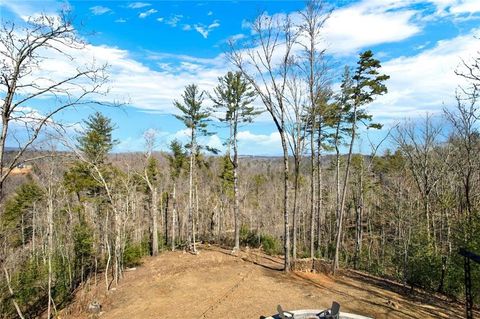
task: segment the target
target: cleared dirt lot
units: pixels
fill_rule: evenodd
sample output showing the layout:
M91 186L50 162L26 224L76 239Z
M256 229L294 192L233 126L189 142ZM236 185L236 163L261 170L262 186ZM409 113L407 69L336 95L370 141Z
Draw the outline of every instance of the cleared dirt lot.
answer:
M115 289L107 294L104 293L104 284L79 291L75 301L61 317L68 318L92 318L85 310L89 302L96 298L102 305L102 312L99 318L111 319L156 318L254 318L275 313L277 304L281 304L284 309L327 308L334 299L341 304L341 310L377 318L463 318L463 306L451 303L437 296L432 296L418 291L409 296L403 295L401 287L393 283L352 271L347 271L335 277L320 274L306 273L297 273L285 274L281 272L282 260L251 251L242 253L238 256L231 256L229 251L214 247L200 247L201 253L197 255L181 252L166 252L155 258L147 258L142 266L133 271L126 272L124 278Z

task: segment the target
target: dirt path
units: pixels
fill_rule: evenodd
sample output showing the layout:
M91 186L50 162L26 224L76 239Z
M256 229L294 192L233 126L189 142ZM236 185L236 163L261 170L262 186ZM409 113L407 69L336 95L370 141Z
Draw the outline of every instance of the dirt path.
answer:
M147 258L142 266L133 271L125 273L125 277L115 289L107 294L84 290L77 295L77 300L62 317L69 318L89 318L88 314L83 311L88 303L95 298L101 303L103 312L100 318L110 319L159 318L258 318L262 315L269 315L275 312L277 304L281 304L284 309L327 308L334 299L339 302L343 311L381 318L462 318L464 309L459 305L451 304L439 298L416 292L414 297L407 298L399 293L397 285L355 272L345 272L343 276L332 278L323 274L301 273L285 274L280 271L283 260L252 252L242 252L240 257L231 256L227 250L211 247L201 247L201 253L197 256L181 252L166 252L155 258Z

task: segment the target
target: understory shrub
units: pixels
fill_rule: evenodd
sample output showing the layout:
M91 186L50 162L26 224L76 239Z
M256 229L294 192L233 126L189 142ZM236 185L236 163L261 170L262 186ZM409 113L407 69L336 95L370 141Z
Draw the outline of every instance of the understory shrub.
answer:
M240 232L240 241L241 245L247 246L255 248L259 248L262 247L265 253L269 255L273 255L281 253L281 245L278 239L270 235L262 234L258 234L258 232L249 229L245 226L242 226Z

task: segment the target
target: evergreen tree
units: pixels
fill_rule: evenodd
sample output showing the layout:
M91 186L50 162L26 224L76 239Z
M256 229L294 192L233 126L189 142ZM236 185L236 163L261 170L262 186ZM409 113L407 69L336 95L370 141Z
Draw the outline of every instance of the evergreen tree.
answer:
M258 116L261 112L257 110L251 105L255 97L255 92L243 77L241 72L233 73L229 72L224 76L219 78L219 84L214 90L215 96L211 96L216 111L221 111L223 114L221 121L228 123L230 131L226 158L228 158L233 166L233 186L234 208L235 230L235 245L234 249L238 250L240 243L240 230L238 188L238 145L237 140L238 126L242 123L250 123L257 114ZM233 146L233 158L231 155L230 150Z
M97 169L103 169L102 164L105 164L107 156L117 141L112 139L112 132L115 128L110 119L104 116L101 113L97 112L84 121L86 128L84 132L77 138L78 144L78 149L82 152L85 157L83 161L78 161L74 162L70 169L64 173L64 185L68 191L76 194L79 201L82 201L82 193L86 192L87 196L95 201L102 200L95 195L102 193L102 184L94 177L98 174L92 170L92 165L98 166Z
M174 105L182 114L174 116L182 122L190 131L190 142L187 146L189 149L190 162L189 179L189 206L188 204L190 229L189 234L189 240L192 252L196 253L195 240L195 225L193 209L194 168L195 166L195 161L200 149L203 148L215 152L216 150L208 146L203 146L199 145L197 140L198 136L208 136L212 134L207 129L210 113L202 105L204 98L204 92L200 92L198 88L194 83L186 87L182 97L183 103L174 100Z
M338 262L340 245L347 187L354 142L359 121L363 123L367 120L371 121L371 115L368 115L365 110L360 107L373 102L376 97L387 93L387 88L384 83L390 76L378 73L381 66L380 61L374 58L372 51L368 50L360 54L356 69L351 82L346 76L342 90L342 97L344 97L342 103L343 111L345 112L347 121L351 126L349 130L350 134L350 140L349 149L343 182L342 192L340 200L340 207L338 208L336 240L333 267L334 273L338 266ZM377 124L370 124L369 127L376 128L382 127Z
M222 167L221 173L219 176L221 180L222 186L221 184L222 193L228 197L226 198L232 198L234 195L234 167L231 160L229 155L228 154L224 156L223 156L221 161Z
M117 142L117 141L112 138L112 133L115 128L110 119L98 112L89 116L88 120L84 121L84 123L87 127L84 133L78 138L79 148L84 154L87 160L92 164L102 164L105 162L107 155L112 149Z
M43 198L44 192L41 187L37 185L34 181L30 180L29 181L19 186L16 191L14 196L6 201L4 211L0 216L0 234L0 238L4 236L4 239L8 241L13 247L24 245L31 240L34 225L33 224L33 213L32 211L35 204Z
M181 142L175 139L171 142L169 147L170 149L171 155L168 156L168 158L170 169L170 176L174 182L177 180L185 166L186 158L186 154Z
M177 180L186 164L186 155L182 145L179 141L173 140L170 144L171 155L168 156L168 158L170 169L170 175L173 183L172 198L173 202L172 204L173 208L172 212L171 235L171 250L174 251L175 249L175 228L177 212L176 193L176 184Z

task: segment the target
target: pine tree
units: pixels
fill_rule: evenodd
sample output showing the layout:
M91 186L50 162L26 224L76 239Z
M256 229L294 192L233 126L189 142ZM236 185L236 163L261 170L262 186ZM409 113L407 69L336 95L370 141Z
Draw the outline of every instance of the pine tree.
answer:
M221 172L219 176L221 181L221 189L223 194L228 198L230 198L234 197L234 167L230 157L227 153L224 157L223 155L221 162L222 168Z
M177 180L185 166L186 162L186 155L182 145L178 140L173 140L170 144L170 149L171 153L168 157L169 164L170 168L170 174L172 181L173 185L172 194L172 204L173 208L172 212L171 235L171 250L174 251L175 249L175 228L177 212L176 193L176 184Z
M234 249L238 251L240 244L240 230L238 188L238 141L237 136L238 130L238 126L243 123L248 123L252 122L253 118L261 113L251 105L255 97L255 92L243 77L241 72L233 73L229 72L224 76L219 78L219 84L214 90L215 96L211 96L216 111L222 111L222 116L221 121L228 123L230 134L228 142L227 156L233 166L233 196L234 200L235 244ZM229 151L233 147L233 157Z
M13 247L18 247L24 245L31 240L34 235L34 227L33 206L43 198L44 192L41 187L36 184L33 180L29 180L29 181L19 186L16 191L14 196L10 198L5 202L5 206L3 214L0 217L0 239L5 235L4 239Z
M88 120L84 121L87 127L84 133L78 138L79 148L84 154L87 160L94 165L98 164L102 164L105 162L107 155L112 149L117 142L116 140L112 139L112 133L115 128L110 119L104 116L101 113L97 112L93 115L89 116Z
M115 128L110 119L104 116L101 113L97 112L84 121L86 128L84 132L77 138L78 144L78 148L84 155L84 160L74 162L70 169L64 173L64 185L68 191L76 194L79 201L83 200L82 193L86 193L87 197L96 201L103 202L102 197L97 197L98 194L102 193L102 186L100 181L95 178L96 174L92 169L92 165L96 165L100 170L105 162L109 153L117 141L112 139L112 132Z
M186 87L182 97L183 103L174 100L174 105L182 114L174 116L182 122L190 131L190 142L187 146L189 149L190 164L189 177L189 204L188 208L189 212L189 218L190 228L189 235L190 249L196 254L195 237L195 225L193 209L194 170L195 166L195 161L200 149L205 147L207 150L216 151L208 146L202 146L198 144L197 139L198 136L207 136L212 134L207 129L210 113L209 111L205 110L202 104L204 99L204 92L200 92L198 88L194 83Z
M342 192L340 200L340 206L338 210L335 252L333 266L333 273L338 268L339 258L339 253L341 238L343 218L350 167L353 149L359 120L363 123L372 119L371 115L367 114L365 109L360 108L363 106L373 102L376 97L387 93L387 88L384 83L390 76L378 73L381 66L380 61L374 58L372 51L368 50L360 54L356 69L353 76L350 81L346 76L342 90L342 95L344 98L342 102L343 110L345 112L347 121L351 126L349 130L350 134L350 140L349 149L343 182ZM377 124L370 124L369 127L376 128L382 128Z

